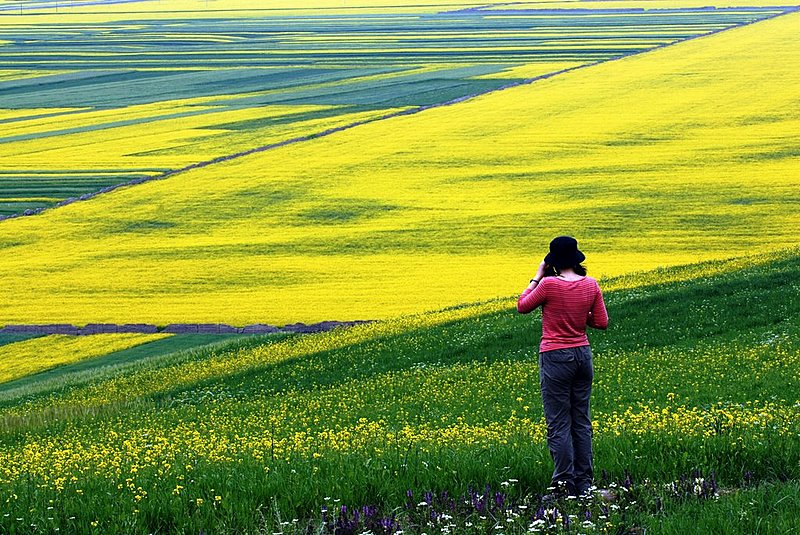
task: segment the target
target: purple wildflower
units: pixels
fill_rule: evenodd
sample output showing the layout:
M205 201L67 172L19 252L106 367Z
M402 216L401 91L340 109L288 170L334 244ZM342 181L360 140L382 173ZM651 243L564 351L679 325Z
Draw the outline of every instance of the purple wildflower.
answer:
M502 508L505 502L505 495L500 492L495 492L494 497L494 503L496 507L501 508Z

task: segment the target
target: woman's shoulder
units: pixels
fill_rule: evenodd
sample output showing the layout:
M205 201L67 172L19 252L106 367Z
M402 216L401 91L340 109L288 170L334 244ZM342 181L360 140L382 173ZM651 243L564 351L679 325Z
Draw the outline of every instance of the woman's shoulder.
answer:
M576 285L583 288L588 287L595 288L599 288L599 284L598 284L596 279L587 275L572 281L567 281L574 285Z
M588 275L584 277L585 279L585 283L588 285L596 287L599 289L600 288L599 284L596 279Z
M599 286L595 278L584 276L578 279L569 280L558 276L554 276L552 277L547 277L543 278L540 284L552 284L559 288L586 289L599 289ZM554 282L548 283L544 283L549 279Z
M586 275L576 279L566 279L560 276L548 277L543 278L542 281L549 279L557 280L562 282L590 284L598 284L595 278Z

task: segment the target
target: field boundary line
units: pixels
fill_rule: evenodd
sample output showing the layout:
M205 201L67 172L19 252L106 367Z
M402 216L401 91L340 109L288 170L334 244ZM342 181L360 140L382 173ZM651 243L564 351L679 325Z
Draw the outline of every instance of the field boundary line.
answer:
M0 334L12 334L62 335L81 336L101 334L131 333L144 334L260 334L287 333L307 334L323 332L338 328L346 328L376 321L368 318L368 320L327 320L308 324L301 322L285 324L280 327L268 324L260 323L251 324L238 327L223 323L171 323L161 327L154 324L140 323L119 324L115 323L88 323L81 327L71 324L5 324L0 330Z
M794 13L800 12L800 5L795 6L774 6L783 11L755 20L740 23L701 34L692 36L669 43L660 44L646 50L634 51L614 57L584 64L509 83L499 87L441 102L392 112L284 140L197 162L158 174L139 178L105 187L97 191L84 194L76 198L66 199L52 206L26 210L21 213L0 216L0 221L35 215L80 201L85 201L121 188L138 185L147 182L164 179L193 170L255 154L327 136L364 125L393 118L417 114L428 110L450 106L504 90L531 84L570 72L649 53L690 41L713 36L731 30L748 26Z

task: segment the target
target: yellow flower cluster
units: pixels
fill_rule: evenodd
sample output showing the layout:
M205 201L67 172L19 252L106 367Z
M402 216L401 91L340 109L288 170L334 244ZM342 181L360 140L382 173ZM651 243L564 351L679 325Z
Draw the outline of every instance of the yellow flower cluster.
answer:
M697 407L678 406L674 407L656 407L649 405L630 407L619 413L615 412L600 417L596 424L600 434L608 433L617 436L624 434L643 435L647 434L672 435L682 438L711 437L717 435L727 435L737 438L745 437L752 441L770 434L774 437L788 437L797 436L798 432L797 422L800 417L800 404L755 401L738 404L719 402L705 409Z
M123 481L137 501L147 497L147 491L135 483L136 474L145 471L165 477L175 477L184 458L214 463L235 463L248 458L263 462L267 471L273 464L296 460L300 462L336 455L357 454L372 458L390 452L414 451L423 454L450 449L483 448L513 444L524 447L543 442L546 428L540 417L532 418L512 415L500 421L471 424L458 417L454 423L391 423L381 418L373 420L362 417L350 426L326 427L327 413L319 412L314 415L319 423L313 427L275 428L288 413L259 416L257 411L239 416L214 408L201 419L170 425L158 417L138 414L135 426L119 421L105 422L84 434L80 431L32 439L19 447L0 449L0 484L9 484L25 473L41 478L45 485L59 490L78 477L98 477ZM694 440L723 435L735 446L746 447L745 441L796 437L800 406L766 402L735 405L718 404L708 409L640 406L600 417L595 423L597 438L635 435L672 436L682 440ZM350 402L346 390L342 394L342 404Z

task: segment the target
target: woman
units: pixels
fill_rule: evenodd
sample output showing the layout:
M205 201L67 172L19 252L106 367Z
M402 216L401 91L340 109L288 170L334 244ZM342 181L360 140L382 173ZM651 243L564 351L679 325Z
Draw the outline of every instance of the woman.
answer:
M542 305L542 334L539 357L541 390L547 427L547 441L555 466L551 484L557 488L565 487L569 495L581 495L592 485L593 474L592 455L592 427L589 407L593 375L592 354L586 334L587 326L599 329L607 328L608 318L602 293L595 279L586 276L586 270L581 264L586 256L578 250L577 241L570 236L561 236L551 240L549 253L539 267L536 275L518 299L517 308L520 313L528 313Z

